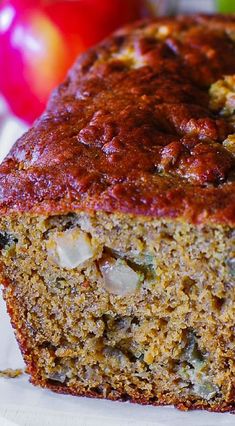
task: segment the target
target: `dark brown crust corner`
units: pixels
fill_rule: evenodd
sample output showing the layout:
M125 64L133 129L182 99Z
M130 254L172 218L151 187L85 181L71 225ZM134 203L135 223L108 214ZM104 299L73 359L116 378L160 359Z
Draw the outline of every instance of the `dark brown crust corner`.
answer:
M161 396L157 401L152 399L151 400L147 400L143 398L138 395L135 397L131 398L124 394L115 395L115 397L110 397L105 398L97 392L81 390L71 388L67 388L63 386L59 385L55 385L50 383L44 383L39 380L32 377L30 380L33 385L42 387L50 390L57 393L61 394L65 394L75 396L94 398L101 399L105 399L113 401L136 403L138 404L145 405L161 406L174 405L174 407L182 411L197 410L206 410L210 412L224 413L228 412L235 415L235 404L221 405L211 406L205 403L199 403L191 401L179 402L175 402L177 401L173 398Z

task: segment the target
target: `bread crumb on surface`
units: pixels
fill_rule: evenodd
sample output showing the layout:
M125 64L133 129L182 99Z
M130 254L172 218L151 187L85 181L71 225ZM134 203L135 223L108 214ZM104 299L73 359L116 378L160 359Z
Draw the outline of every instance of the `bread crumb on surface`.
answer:
M22 369L14 369L8 368L4 370L0 370L0 377L5 378L15 378L20 377L24 373Z

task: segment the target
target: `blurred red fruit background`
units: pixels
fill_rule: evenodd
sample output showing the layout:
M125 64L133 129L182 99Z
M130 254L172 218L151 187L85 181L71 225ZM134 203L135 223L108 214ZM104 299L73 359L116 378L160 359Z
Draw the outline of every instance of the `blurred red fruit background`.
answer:
M143 17L143 0L3 0L0 4L0 91L4 96L13 113L29 124L43 112L49 95L52 89L62 81L66 73L78 54L82 52L108 35L114 30L127 23Z

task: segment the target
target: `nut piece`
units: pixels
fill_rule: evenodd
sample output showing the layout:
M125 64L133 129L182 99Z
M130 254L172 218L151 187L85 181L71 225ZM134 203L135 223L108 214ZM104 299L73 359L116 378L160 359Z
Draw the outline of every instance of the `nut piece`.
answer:
M95 247L92 246L89 236L85 233L76 228L74 228L64 231L66 232L60 232L55 235L48 241L47 246L49 256L52 261L62 268L73 269L81 265L86 261L94 256L95 252Z
M223 141L223 144L224 148L225 148L235 156L235 134L232 134L228 136L226 140Z
M100 263L100 267L104 280L104 284L106 289L109 293L117 295L124 296L132 294L136 291L140 278L138 274L130 267L128 265L123 259L114 259L110 257L105 259L104 261Z
M220 111L221 114L225 116L230 116L234 114L235 108L235 75L230 75L232 76L227 76L211 85L210 92L210 106L213 111Z
M62 383L64 383L65 382L67 377L66 374L67 373L61 372L56 372L52 374L49 374L47 377L48 379Z
M1 232L0 230L0 250L9 248L10 247L14 244L16 244L18 240L17 239L17 238L12 235L5 232Z
M228 269L229 267L229 272L232 277L235 277L235 257L232 258L227 261Z
M188 337L188 344L186 348L183 356L184 360L180 369L179 373L185 382L191 384L194 394L198 395L204 399L209 400L216 396L219 392L219 388L213 383L208 374L208 367L209 367L206 356L202 354L198 346L195 335L191 332L189 332Z
M131 69L137 69L142 67L146 65L146 64L142 55L138 54L134 49L135 48L127 47L123 49L120 52L113 54L112 58L119 61L123 62L123 64Z

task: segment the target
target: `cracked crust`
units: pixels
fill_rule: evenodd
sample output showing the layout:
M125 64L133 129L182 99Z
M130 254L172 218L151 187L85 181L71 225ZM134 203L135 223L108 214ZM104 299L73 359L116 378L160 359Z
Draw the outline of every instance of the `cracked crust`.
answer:
M234 156L222 143L233 130L230 121L210 109L209 89L212 84L225 75L235 74L235 17L197 16L141 22L120 31L80 57L68 75L67 79L52 95L47 110L30 131L18 141L0 168L0 209L2 213L19 211L41 213L55 213L77 210L119 212L156 217L183 218L190 222L199 223L213 222L231 224L235 223Z

